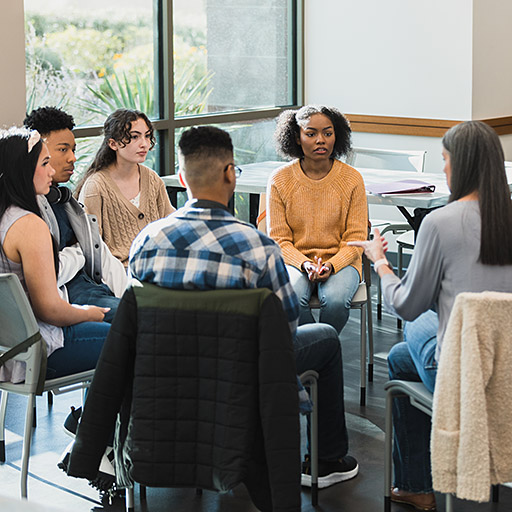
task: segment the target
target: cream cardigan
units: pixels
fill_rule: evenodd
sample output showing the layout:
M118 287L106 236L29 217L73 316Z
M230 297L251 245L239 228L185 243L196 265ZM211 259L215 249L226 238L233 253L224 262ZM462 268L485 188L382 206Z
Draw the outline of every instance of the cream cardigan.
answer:
M467 293L457 295L444 338L439 364L434 395L431 446L433 486L435 490L446 493L454 493L460 498L477 501L489 501L490 485L512 481L512 294L496 292Z
M108 171L102 170L91 175L84 184L80 192L79 201L84 204L87 212L97 217L100 234L114 256L120 260L126 268L128 262L129 250L132 242L142 228L151 222L166 216L174 211L161 178L152 170L140 164L140 204L138 208L123 196L116 183L112 180Z

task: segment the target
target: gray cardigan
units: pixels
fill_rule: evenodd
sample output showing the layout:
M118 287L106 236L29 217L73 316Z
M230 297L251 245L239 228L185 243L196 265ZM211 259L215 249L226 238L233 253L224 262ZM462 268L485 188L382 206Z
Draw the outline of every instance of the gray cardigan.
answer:
M429 214L423 222L419 231L412 259L407 272L402 280L391 274L387 274L381 279L385 305L389 311L410 322L433 306L439 316L439 323L436 359L438 361L445 329L456 295L463 292L499 291L512 293L512 265L504 266L494 266L484 265L479 262L481 221L478 201L456 201ZM504 233L503 236L512 236L512 233Z
M127 279L126 272L122 264L112 254L100 236L96 217L92 215L87 215L83 207L73 196L65 205L65 210L78 242L78 247L65 248L59 255L60 265L58 280L58 286L62 287L75 276L78 271L83 267L89 277L99 284L103 282L107 284L116 297L121 297L126 287ZM54 213L45 196L37 195L41 214L58 244L60 240L60 232L58 223Z

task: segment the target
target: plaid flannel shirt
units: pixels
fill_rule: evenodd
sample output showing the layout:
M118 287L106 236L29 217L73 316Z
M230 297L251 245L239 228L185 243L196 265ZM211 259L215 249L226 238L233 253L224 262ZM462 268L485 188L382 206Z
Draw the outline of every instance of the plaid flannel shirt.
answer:
M196 290L262 288L269 288L280 298L294 339L298 322L298 299L291 285L279 247L275 242L251 225L237 219L219 204L215 207L198 207L193 200L169 216L149 224L141 231L132 244L129 259L129 269L132 276L139 280L174 289L192 289ZM199 205L206 203L200 200Z

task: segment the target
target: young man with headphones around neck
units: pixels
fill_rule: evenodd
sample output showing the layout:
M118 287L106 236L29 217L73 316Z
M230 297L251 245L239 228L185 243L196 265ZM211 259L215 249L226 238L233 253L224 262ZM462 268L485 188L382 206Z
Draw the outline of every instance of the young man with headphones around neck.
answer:
M111 322L116 311L121 296L126 286L126 273L124 267L111 253L100 237L96 220L93 216L88 216L81 205L72 197L70 188L58 186L59 184L68 182L74 171L76 142L73 132L74 122L73 117L54 107L43 107L32 111L24 120L25 126L37 130L43 138L48 148L55 173L50 191L46 196L38 196L42 215L59 247L59 265L58 286L66 294L70 303L81 304L91 304L111 308L105 318L105 322Z

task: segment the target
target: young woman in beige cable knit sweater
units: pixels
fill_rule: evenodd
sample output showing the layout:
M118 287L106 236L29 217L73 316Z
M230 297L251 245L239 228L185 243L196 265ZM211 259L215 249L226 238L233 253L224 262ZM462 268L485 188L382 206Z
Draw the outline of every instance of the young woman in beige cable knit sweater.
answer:
M102 237L114 256L127 266L129 251L132 242L142 228L151 222L168 215L174 211L167 194L164 183L155 172L142 164L145 160L148 152L156 145L152 124L145 114L139 111L126 109L118 109L107 118L104 124L104 140L93 162L77 187L76 193L88 212L96 216Z

